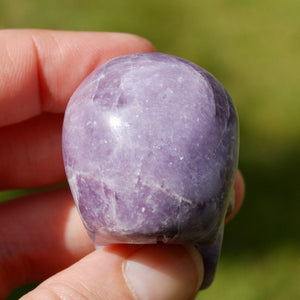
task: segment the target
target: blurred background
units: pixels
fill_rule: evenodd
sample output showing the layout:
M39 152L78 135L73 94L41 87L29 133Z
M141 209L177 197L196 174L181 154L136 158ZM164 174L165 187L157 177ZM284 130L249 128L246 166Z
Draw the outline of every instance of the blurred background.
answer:
M221 81L233 98L239 113L241 141L240 150L240 166L246 181L246 198L240 213L226 228L223 249L220 263L214 283L209 289L199 294L198 299L300 299L300 166L300 17L300 0L212 0L208 1L194 0L95 0L91 1L77 0L0 0L0 28L43 28L63 30L110 31L128 32L143 36L153 42L159 52L169 53L192 61L205 68ZM11 192L2 192L0 196L3 200L12 196ZM8 299L18 299L16 292Z

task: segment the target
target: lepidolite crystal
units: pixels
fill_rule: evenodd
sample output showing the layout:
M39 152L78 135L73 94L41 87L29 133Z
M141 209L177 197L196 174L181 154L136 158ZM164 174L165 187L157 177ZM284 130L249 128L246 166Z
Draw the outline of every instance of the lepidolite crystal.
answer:
M159 53L145 53L118 57L104 64L87 77L71 97L65 115L63 130L63 152L66 172L73 196L84 224L96 247L113 243L182 243L191 242L195 244L203 255L206 273L202 288L207 287L212 281L218 260L222 240L224 219L233 193L233 185L237 166L238 150L238 124L236 112L230 97L221 84L209 73L195 64L173 56Z

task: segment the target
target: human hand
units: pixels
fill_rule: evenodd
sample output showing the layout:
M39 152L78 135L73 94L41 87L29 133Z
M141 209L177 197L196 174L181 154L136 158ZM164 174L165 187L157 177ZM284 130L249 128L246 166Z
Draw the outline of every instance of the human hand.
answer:
M55 299L59 298L78 299L191 299L195 296L203 278L203 266L201 258L192 246L166 245L114 245L95 251L91 242L81 222L68 187L64 187L59 189L38 193L0 204L0 299L5 298L13 288L28 282L44 280L36 289L23 297L23 299ZM112 33L66 32L34 30L1 30L0 35L0 142L0 189L29 188L52 185L66 180L61 151L61 133L64 111L69 98L81 81L94 69L109 59L118 56L132 53L154 51L153 46L145 40L132 35ZM243 179L238 172L235 188L236 200L235 208L229 218L236 213L242 202L244 191Z

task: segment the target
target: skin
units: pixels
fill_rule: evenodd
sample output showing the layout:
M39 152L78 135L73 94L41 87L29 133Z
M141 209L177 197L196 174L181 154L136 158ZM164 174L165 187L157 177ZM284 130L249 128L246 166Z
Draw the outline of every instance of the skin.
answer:
M64 187L49 191L44 191L0 204L0 299L4 299L12 289L29 282L44 281L41 285L22 299L61 299L67 296L71 299L138 299L142 293L148 293L146 282L143 289L136 289L136 282L129 279L133 274L139 277L139 266L146 267L150 287L152 278L160 278L162 285L157 289L155 299L193 299L201 283L203 275L203 267L201 258L191 246L165 245L114 245L95 251L78 215L68 187ZM90 72L110 58L131 53L156 51L147 40L129 34L88 32L71 32L36 30L0 30L0 136L0 189L33 188L55 184L66 180L61 151L61 132L63 116L68 100L78 85ZM244 183L241 173L238 171L235 186L235 207L228 220L232 218L240 208L244 195ZM128 264L129 260L140 264Z

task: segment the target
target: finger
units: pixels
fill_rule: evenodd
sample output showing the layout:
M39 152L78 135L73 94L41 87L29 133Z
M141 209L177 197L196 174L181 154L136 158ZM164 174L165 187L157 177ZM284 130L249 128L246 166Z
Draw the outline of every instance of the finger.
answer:
M22 298L23 300L30 299L66 299L71 297L73 299L104 299L108 300L121 299L143 299L141 300L153 299L160 300L193 299L197 292L201 283L203 275L203 266L202 261L198 253L192 248L187 248L177 245L147 245L143 246L121 245L117 245L104 248L93 252L69 268L55 275L44 282L33 291Z
M74 202L68 188L62 188L62 189L36 194L5 202L0 204L0 300L13 289L23 284L42 280L70 265L94 249L93 245L84 228L74 205Z
M245 193L245 183L242 175L239 169L237 172L235 183L234 185L235 199L234 206L232 211L225 221L226 223L232 219L238 212L242 205L244 199Z
M153 51L153 46L147 41L139 37L127 34L116 33L82 32L75 32L40 30L0 30L0 63L1 67L0 78L0 127L25 120L44 112L63 112L72 93L82 80L96 67L111 58L122 55L138 52Z
M29 188L55 184L66 180L62 155L62 134L63 114L43 114L12 126L8 126L0 129L0 139L3 143L0 148L0 189Z

